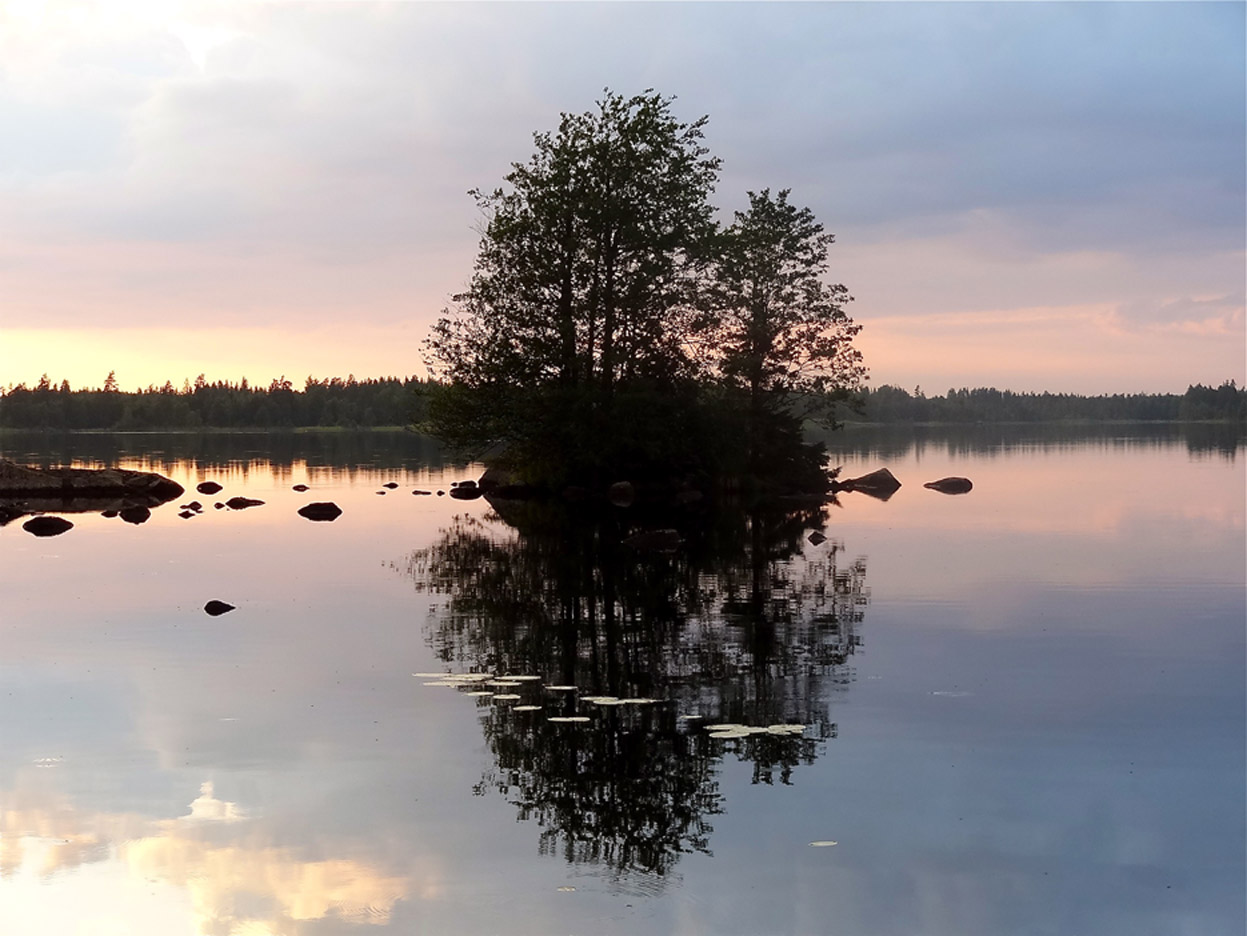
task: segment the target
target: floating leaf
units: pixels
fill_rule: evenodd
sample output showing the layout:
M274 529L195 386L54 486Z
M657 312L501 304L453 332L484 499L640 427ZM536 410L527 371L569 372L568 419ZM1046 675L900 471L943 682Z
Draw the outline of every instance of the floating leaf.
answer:
M612 696L581 696L583 701L601 704L604 703L618 702L618 697Z
M838 841L826 840L820 840L808 843L810 847L828 847L837 845Z
M744 729L746 726L736 723L720 723L707 725L704 727L709 731L720 731Z
M434 687L457 687L459 683L447 680L442 680L438 681L429 681L422 683L423 686Z
M574 685L548 685L544 687L547 691L576 691L577 687Z
M509 674L498 677L502 680L515 681L540 681L541 677L536 675L513 675Z
M585 723L592 720L586 716L554 716L547 719L549 722L566 723Z
M513 711L519 712L526 711L538 711L542 709L542 706L534 705L521 705L513 707Z
M498 694L494 696L494 701L514 701L523 698L518 694Z

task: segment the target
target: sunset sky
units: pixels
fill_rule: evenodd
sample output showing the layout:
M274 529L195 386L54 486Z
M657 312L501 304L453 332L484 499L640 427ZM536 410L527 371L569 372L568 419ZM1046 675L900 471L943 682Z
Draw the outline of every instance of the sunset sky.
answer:
M1244 382L1245 168L1247 161L1244 3L531 4L60 2L0 0L0 384L68 379L72 387L99 386L112 369L124 390L197 376L267 383L272 377L419 375L425 329L470 276L480 221L467 189L497 186L511 162L528 158L532 131L554 128L560 112L589 110L605 87L627 95L651 88L676 97L675 112L688 121L708 113L707 143L724 165L715 200L727 217L751 189L788 187L836 236L831 277L849 287L871 380L937 393L960 386L1083 392L1181 392L1190 383Z

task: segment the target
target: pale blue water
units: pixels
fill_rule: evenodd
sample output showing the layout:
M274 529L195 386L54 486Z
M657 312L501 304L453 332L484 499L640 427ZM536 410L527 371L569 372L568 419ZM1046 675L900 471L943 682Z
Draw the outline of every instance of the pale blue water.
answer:
M687 934L1239 934L1244 930L1245 493L1242 443L1122 430L1113 435L976 434L926 438L858 432L833 440L847 476L887 464L904 485L889 502L844 494L824 519L697 521L699 508L675 518L686 540L675 556L629 553L616 546L632 515L618 511L605 528L521 514L518 534L483 502L410 494L476 475L406 436L351 439L140 436L59 441L0 435L1 455L154 468L191 488L204 477L226 485L218 498L188 493L138 526L86 514L62 537L37 539L10 522L0 538L0 934L676 933ZM478 668L543 679L489 690L523 697L499 703L412 674ZM684 714L753 725L801 722L804 735L713 739ZM568 681L588 694L645 695L655 703L601 707L542 687ZM311 500L335 500L345 512L335 523L306 522L294 510ZM945 474L971 477L975 490L953 498L921 488ZM211 501L242 493L266 502L247 511L212 510ZM208 505L202 517L180 520L175 507L194 498ZM201 609L213 597L238 607L215 619ZM589 716L588 724L548 722L553 713ZM804 539L821 522L826 544Z

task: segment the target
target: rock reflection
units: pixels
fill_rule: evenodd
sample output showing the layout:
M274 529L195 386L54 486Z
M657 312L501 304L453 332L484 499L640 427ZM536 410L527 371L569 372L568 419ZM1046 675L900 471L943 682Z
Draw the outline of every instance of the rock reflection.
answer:
M747 514L735 510L684 515L678 526L683 545L674 552L638 552L621 543L640 529L672 525L670 516L645 518L634 511L590 514L569 507L497 502L498 516L456 518L431 547L410 554L402 568L419 590L447 596L432 612L428 637L439 658L461 670L538 675L546 686L576 686L577 692L544 691L542 712L520 710L479 697L484 737L496 760L475 791L499 793L540 826L540 852L602 865L616 875L636 871L664 875L686 851L709 852L711 817L724 809L717 775L724 756L751 763L753 783L790 783L799 765L812 763L836 732L828 700L854 678L849 661L861 644L857 633L868 599L865 558L846 561L843 545L831 539L807 546L806 535L826 526L821 507ZM728 740L712 738L702 725L729 722L761 728L782 723L807 726L802 734L759 733ZM658 700L650 705L592 705L583 698L595 695ZM585 725L550 721L550 715L590 715Z

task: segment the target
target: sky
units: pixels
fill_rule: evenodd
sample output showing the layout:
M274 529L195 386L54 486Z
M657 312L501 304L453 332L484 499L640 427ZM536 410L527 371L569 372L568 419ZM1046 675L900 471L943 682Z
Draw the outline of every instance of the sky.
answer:
M722 3L666 4L184 3L162 0L89 3L0 0L0 385L68 380L72 387L100 386L112 370L123 390L193 379L287 378L424 374L421 345L430 324L470 278L482 221L466 190L498 186L511 164L532 154L532 132L556 127L560 113L590 110L604 90L672 94L681 120L709 116L705 142L724 163L714 200L726 221L751 190L788 188L835 236L829 278L848 286L871 381L939 394L954 386L1085 393L1182 392L1190 383L1246 382L1244 304L1247 251L1247 34L1244 3Z

